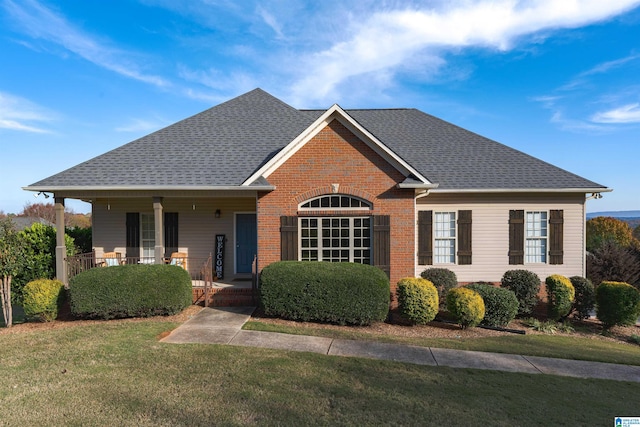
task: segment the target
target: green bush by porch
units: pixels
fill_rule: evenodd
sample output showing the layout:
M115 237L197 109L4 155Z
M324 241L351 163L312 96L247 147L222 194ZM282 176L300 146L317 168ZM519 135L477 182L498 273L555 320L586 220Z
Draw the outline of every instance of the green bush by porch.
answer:
M105 319L129 317L142 317L156 315L168 315L178 313L192 303L192 288L191 279L187 271L179 267L170 265L123 265L103 268L95 268L79 274L71 279L69 291L71 310L75 316L85 318L101 318Z
M366 325L376 321L382 321L387 317L390 299L390 290L389 279L383 271L373 266L354 263L340 263L293 261L283 261L270 264L261 272L261 284L260 289L261 301L265 314L293 320L330 322L340 324Z

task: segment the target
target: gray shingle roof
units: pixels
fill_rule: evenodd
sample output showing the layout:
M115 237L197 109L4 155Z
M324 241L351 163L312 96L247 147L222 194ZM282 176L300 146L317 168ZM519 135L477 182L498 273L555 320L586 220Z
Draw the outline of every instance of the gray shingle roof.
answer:
M260 89L256 89L247 93L31 185L31 187L164 186L210 187L215 186L238 186L317 119L325 111L315 110L297 110ZM597 184L506 146L414 109L374 109L368 110L345 110L348 114L406 162L442 189L517 189L606 188Z

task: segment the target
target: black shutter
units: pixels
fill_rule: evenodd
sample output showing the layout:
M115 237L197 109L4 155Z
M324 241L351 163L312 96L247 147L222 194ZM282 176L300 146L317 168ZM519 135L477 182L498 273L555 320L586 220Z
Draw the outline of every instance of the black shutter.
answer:
M549 264L556 265L563 264L563 226L564 222L563 217L563 210L550 210L549 227Z
M510 265L519 265L524 264L524 210L510 210L509 215L509 251L508 253Z
M460 210L458 213L458 253L457 251L459 265L468 265L472 264L472 210Z
M166 212L164 215L164 241L165 251L164 258L170 258L171 254L178 251L178 213Z
M280 216L281 249L281 260L298 260L298 218L295 216Z
M432 211L418 211L418 265L433 265L433 250Z
M128 212L126 215L126 254L127 262L132 263L137 263L140 255L140 215L136 212Z
M381 269L390 277L390 215L377 215L373 217L373 265Z

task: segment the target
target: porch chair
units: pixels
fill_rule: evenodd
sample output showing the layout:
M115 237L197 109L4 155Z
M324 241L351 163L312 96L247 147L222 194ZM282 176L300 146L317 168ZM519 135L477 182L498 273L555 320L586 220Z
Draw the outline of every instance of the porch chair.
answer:
M188 270L187 261L187 254L183 252L173 252L170 257L166 262L171 265L175 265L181 267L186 270Z
M124 263L124 260L122 260L122 256L120 252L105 252L103 255L103 260L102 265L103 267L114 266L120 265Z

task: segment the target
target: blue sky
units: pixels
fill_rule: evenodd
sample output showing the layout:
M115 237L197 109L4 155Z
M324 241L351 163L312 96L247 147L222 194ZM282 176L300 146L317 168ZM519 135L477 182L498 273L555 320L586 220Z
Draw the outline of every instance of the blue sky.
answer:
M410 1L327 0L323 1L145 0L75 1L0 0L0 211L18 213L27 202L45 201L20 188L259 86L297 108L327 108L336 102L344 108L413 107L498 141L614 189L602 199L588 201L588 211L640 210L637 169L640 147L640 0L518 0ZM77 212L89 211L90 206L80 203L68 203Z

